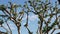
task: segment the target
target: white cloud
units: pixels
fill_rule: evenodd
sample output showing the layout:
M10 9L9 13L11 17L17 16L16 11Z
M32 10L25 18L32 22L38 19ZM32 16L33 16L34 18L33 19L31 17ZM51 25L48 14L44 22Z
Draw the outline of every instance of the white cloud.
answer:
M33 21L37 19L38 15L30 15L28 16L29 20L29 21ZM26 16L21 20L26 20L27 16Z
M29 20L28 18L29 22L30 24L30 21L34 21L38 20L38 15L30 15L28 16ZM26 20L27 16L24 17L22 23L23 21L23 25L27 24L26 23Z
M39 15L31 15L33 16L29 16L29 20L32 21L36 20L38 16Z

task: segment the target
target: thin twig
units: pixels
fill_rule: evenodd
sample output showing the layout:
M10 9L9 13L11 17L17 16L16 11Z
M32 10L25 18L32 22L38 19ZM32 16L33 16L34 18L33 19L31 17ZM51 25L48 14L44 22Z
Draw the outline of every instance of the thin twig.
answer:
M10 34L12 34L12 31L9 26L7 22L6 23L10 31Z
M2 27L8 32L9 32L8 29L3 26L0 27Z
M53 32L57 29L53 28L55 29L50 33L53 34Z

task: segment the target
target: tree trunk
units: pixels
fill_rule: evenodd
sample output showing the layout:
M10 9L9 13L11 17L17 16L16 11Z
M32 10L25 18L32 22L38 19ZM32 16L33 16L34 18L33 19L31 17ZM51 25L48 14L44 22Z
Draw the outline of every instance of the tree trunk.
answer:
M17 27L18 34L20 34L20 24L18 22Z
M41 15L39 15L39 18L41 22L40 23L40 34L43 34L42 31L43 20L43 16Z
M42 34L42 24L44 23L39 24L41 25L40 28L40 34Z
M18 34L20 34L20 26L16 29L18 29Z
M47 34L48 34L48 23L46 23L47 29Z

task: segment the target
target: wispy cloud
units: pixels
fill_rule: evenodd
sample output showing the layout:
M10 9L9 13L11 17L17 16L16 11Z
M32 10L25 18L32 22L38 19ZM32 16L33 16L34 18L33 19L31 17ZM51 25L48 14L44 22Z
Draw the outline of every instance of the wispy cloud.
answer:
M29 20L32 21L34 21L38 19L38 17L37 19L38 15L31 15L30 17L29 15Z
M39 16L37 15L30 15L28 16L29 20L29 21L33 21L39 18L36 18ZM26 16L21 20L26 20L27 16Z

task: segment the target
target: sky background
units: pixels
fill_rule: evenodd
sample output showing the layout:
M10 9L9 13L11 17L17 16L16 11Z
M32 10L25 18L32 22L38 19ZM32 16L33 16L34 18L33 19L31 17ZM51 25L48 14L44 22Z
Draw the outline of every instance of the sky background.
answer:
M32 33L33 31L33 34L36 34L36 32L38 28L37 26L39 25L37 23L38 21L37 15L34 15L32 12L30 15L29 13L29 23L27 24L29 24L28 28L29 28ZM24 5L24 2L28 0L0 0L0 6L2 4L6 4L4 5L8 4L8 1L11 1L13 3ZM22 24L20 32L22 33L20 34L28 34L28 33L27 29L23 26L26 22L26 15L23 19L22 23L20 24ZM14 34L18 34L17 31L16 26L14 25L15 24L10 21L8 21L8 23L13 33ZM54 6L54 2L58 0L52 0L50 1ZM5 30L1 27L0 26L0 31L4 31L5 33ZM60 32L60 30L57 30L53 33L56 34L58 32ZM6 24L7 23L2 24L7 28L8 28ZM1 15L3 13L1 12L0 12ZM51 19L54 20L56 18ZM50 34L51 30L49 33ZM18 11L20 11L19 9ZM52 20L52 22L53 22L53 21Z

